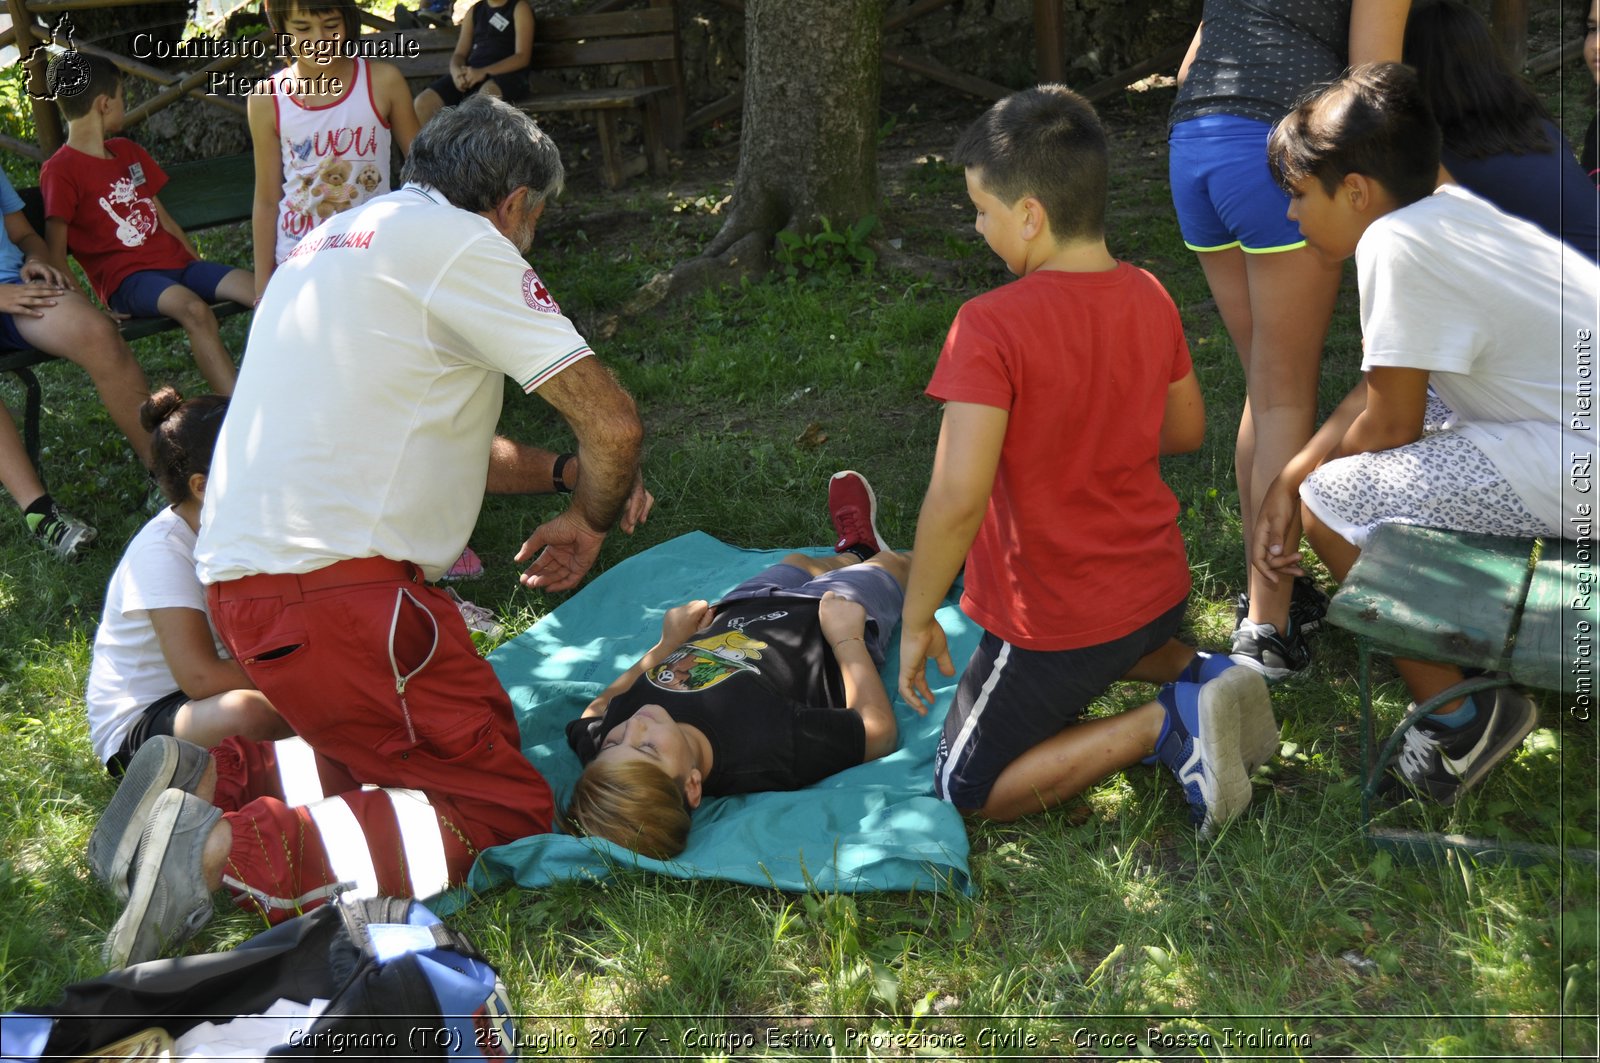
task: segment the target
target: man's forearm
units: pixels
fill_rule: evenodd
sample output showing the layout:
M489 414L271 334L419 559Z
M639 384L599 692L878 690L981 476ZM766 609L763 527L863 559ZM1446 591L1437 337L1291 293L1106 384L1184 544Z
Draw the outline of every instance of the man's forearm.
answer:
M634 402L598 361L586 357L554 377L538 390L540 395L566 419L576 438L583 470L568 510L596 532L604 535L616 524L636 480L643 433Z
M605 532L615 526L632 489L637 474L642 440L642 431L637 420L618 419L600 426L592 423L581 430L575 425L583 473L574 491L570 508L596 531Z
M553 493L556 489L553 478L555 462L559 455L543 448L518 442L496 435L491 446L486 491L490 494L504 495ZM566 481L569 488L578 477L570 475Z

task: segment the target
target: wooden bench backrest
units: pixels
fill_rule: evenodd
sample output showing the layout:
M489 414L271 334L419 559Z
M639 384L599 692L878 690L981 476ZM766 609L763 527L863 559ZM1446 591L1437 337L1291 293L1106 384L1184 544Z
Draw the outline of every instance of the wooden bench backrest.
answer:
M602 65L633 62L647 63L673 60L678 55L674 10L669 7L653 7L645 9L602 14L543 18L537 21L532 66L534 70L564 67Z
M677 56L676 16L672 7L653 7L644 9L601 14L541 18L537 20L531 67L535 71L578 66L597 66L622 63L649 63L673 61ZM441 69L459 39L459 29L412 29L397 31L402 41L415 40L421 53L416 59L400 59L394 62L409 77Z
M187 231L196 231L250 219L254 184L254 167L252 155L245 153L175 164L165 168L170 181L157 195L176 222ZM24 216L41 236L45 230L45 217L41 190L36 187L17 189L24 203Z

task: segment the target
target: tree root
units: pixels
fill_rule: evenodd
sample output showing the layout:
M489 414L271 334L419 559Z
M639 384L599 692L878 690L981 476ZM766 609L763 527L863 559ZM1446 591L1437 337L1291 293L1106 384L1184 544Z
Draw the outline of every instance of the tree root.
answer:
M637 290L616 316L603 321L597 339L606 340L614 333L620 318L634 318L648 314L689 294L717 285L738 284L742 278L763 276L770 268L769 249L773 239L773 233L754 230L734 241L723 253L702 255L683 262L669 270L658 273Z

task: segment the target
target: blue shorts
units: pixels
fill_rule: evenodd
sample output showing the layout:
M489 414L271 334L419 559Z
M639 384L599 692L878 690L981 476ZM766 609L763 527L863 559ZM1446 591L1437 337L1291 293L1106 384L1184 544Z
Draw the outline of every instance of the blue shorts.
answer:
M8 314L0 314L0 350L27 350L33 346L23 338L14 321L14 315Z
M107 299L107 307L114 311L136 317L162 317L157 307L158 299L168 288L177 285L187 288L209 303L216 300L218 287L224 278L237 267L197 260L180 269L139 271L128 276Z
M934 794L965 811L983 808L1000 773L1019 756L1072 725L1089 705L1115 682L1122 680L1139 660L1162 647L1178 633L1187 605L1182 602L1129 635L1096 646L1056 651L1021 650L990 633L984 633L963 675L945 722L936 755Z
M1169 183L1185 246L1196 252L1219 251L1237 246L1247 253L1267 253L1297 249L1305 244L1297 224L1286 217L1289 195L1274 182L1268 166L1266 144L1272 127L1266 122L1227 115L1208 115L1178 123L1169 133Z
M899 620L905 592L898 581L879 565L856 564L830 571L814 577L804 570L792 565L780 563L743 582L720 600L724 603L743 599L776 596L819 598L829 591L862 606L867 614L865 642L874 661L880 668L884 662L889 638Z

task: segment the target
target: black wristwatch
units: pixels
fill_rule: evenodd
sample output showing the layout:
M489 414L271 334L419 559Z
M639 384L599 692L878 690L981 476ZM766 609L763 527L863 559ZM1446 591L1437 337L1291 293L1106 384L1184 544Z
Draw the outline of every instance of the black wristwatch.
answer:
M578 456L574 453L562 453L556 457L552 471L552 481L555 491L562 493L572 493L574 488L565 481L564 475L570 462Z

